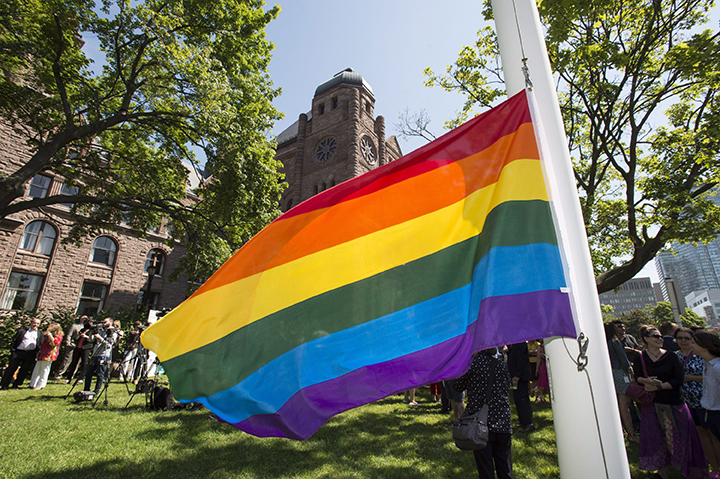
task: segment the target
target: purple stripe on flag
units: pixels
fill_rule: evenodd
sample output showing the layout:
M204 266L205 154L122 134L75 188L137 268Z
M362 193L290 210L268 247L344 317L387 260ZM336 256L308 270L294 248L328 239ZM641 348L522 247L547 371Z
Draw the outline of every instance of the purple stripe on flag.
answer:
M256 415L232 425L258 437L279 436L303 440L308 438L329 418L344 411L388 396L407 389L462 375L468 369L473 352L491 347L554 336L576 337L576 332L567 295L555 289L531 293L487 298L481 302L478 320L469 325L466 333L426 349L385 362L364 367L334 379L304 388L291 397L276 413Z

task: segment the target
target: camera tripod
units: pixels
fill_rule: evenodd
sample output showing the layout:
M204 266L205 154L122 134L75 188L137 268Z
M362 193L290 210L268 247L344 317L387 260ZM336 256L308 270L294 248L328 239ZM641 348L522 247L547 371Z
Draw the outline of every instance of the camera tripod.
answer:
M106 371L104 378L102 389L97 394L93 394L92 405L94 408L100 397L104 395L104 405L108 404L107 390L111 381L110 366L111 360L103 360L101 361L99 357L93 356L85 367L82 375L77 378L64 398L67 399L80 381L85 379L92 366L96 361L105 363ZM102 367L100 363L96 367ZM92 376L89 381L92 382Z
M143 375L138 380L134 391L130 392L131 396L124 408L127 409L136 395L143 392L145 395L146 409L150 405L153 399L153 388L160 383L160 374L158 366L160 366L159 360L155 357L150 367L142 367ZM153 379L148 379L150 370L154 368L155 372ZM146 366L147 362L147 355L145 351L142 366Z

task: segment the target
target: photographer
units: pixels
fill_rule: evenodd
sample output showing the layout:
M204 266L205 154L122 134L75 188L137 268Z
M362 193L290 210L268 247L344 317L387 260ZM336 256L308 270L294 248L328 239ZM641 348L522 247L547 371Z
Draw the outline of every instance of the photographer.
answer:
M111 360L112 348L115 342L117 334L115 330L112 326L112 318L105 318L101 327L97 327L92 331L90 339L95 344L91 361L90 366L87 370L85 376L84 390L89 392L93 376L96 375L97 379L94 394L98 394L101 390L105 379L108 373L108 366Z

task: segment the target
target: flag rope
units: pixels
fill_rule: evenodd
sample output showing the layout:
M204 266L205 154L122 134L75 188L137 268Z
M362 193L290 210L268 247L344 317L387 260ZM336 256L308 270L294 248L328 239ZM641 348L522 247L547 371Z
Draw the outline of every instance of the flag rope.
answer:
M523 73L525 81L525 85L527 89L532 90L533 88L533 84L530 78L529 67L528 69L527 61L528 59L525 53L524 48L517 12L516 2L513 0L512 2L514 13L515 18L516 28L518 35L522 58L523 67L521 68Z
M591 400L595 421L596 428L599 440L605 474L606 478L609 479L609 473L607 461L602 439L602 433L600 428L598 414L592 381L587 368L588 358L585 354L587 350L589 342L589 339L581 332L577 339L579 350L578 360L575 360L568 349L565 338L560 338L570 359L576 364L579 372L584 372L587 378Z

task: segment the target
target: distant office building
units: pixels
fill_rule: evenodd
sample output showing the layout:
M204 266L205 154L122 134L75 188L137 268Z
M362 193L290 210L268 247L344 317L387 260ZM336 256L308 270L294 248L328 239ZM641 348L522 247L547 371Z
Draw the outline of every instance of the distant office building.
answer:
M661 282L657 283L653 283L653 288L655 296L656 301L658 302L665 301L665 299L663 293L663 288L665 287L664 282L662 279Z
M694 291L684 298L688 308L705 319L710 325L717 326L719 322L718 320L720 309L720 289L716 289L712 290Z
M671 243L672 251L662 252L657 255L655 259L656 268L663 286L663 297L668 301L668 293L662 280L666 278L672 278L676 280L680 288L680 297L685 298L694 292L700 292L708 290L720 289L720 238L706 244L697 244L699 245ZM720 206L720 193L709 197L715 204ZM686 307L692 307L688 303Z
M609 305L613 306L616 317L637 309L642 309L646 306L655 306L657 303L652 283L649 277L634 278L626 282L619 288L617 292L611 291L599 294L601 304Z
M666 278L676 279L680 288L680 297L686 297L692 293L707 290L720 289L720 241L716 240L710 243L697 245L673 243L671 247L677 253L669 252L662 252L657 255L655 260L658 273L661 279ZM667 292L664 288L663 295L667 300Z

